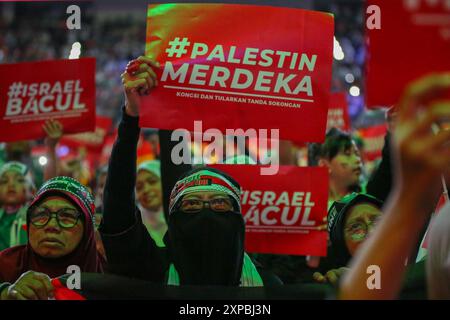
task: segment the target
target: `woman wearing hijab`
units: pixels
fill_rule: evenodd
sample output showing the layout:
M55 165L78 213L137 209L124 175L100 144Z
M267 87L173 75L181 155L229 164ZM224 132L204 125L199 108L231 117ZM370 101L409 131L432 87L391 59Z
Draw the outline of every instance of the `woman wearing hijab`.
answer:
M313 277L316 282L323 283L329 283L338 288L340 281L344 275L349 269L348 265L353 256L355 256L365 241L370 237L382 215L382 208L383 202L369 195L355 193L345 197L340 201L335 201L329 211L328 217L329 245L328 253L329 255L327 268L323 274L318 272L314 273ZM400 296L401 299L417 299L424 298L425 280L425 262L408 265L408 267Z
M357 193L352 193L339 201L335 201L330 208L328 215L328 223L329 241L327 271L324 275L316 271L313 276L314 280L321 283L328 282L332 284L337 284L340 276L348 269L347 265L351 258L356 252L372 231L377 221L381 215L382 202L370 195Z
M255 266L244 250L245 223L241 211L240 199L241 189L238 183L232 178L221 171L210 168L197 168L187 173L175 186L172 192L170 200L169 229L165 240L168 246L171 260L168 283L172 285L205 285L240 286L263 286L263 281Z
M330 237L330 252L333 257L335 266L346 266L349 261L363 242L372 231L381 215L382 203L381 201L369 195L365 194L353 193L334 203L330 209L328 216L328 229Z
M103 272L103 261L97 251L94 236L94 222L93 217L95 210L93 197L86 188L77 181L68 177L55 177L45 183L39 190L32 201L27 211L27 227L29 239L27 244L10 248L0 252L0 285L1 299L48 299L52 294L52 286L49 279L66 274L69 266L74 265L78 266L82 272Z
M262 286L263 282L259 273L244 251L245 224L240 209L240 187L232 178L221 172L210 168L193 169L177 182L170 195L168 230L164 240L167 247L164 252L160 250L148 233L142 221L141 215L136 207L134 194L136 179L136 156L139 133L139 116L140 94L151 89L156 84L156 76L152 68L159 67L146 57L138 57L134 72L128 70L122 74L126 97L126 103L118 131L118 137L112 150L104 194L104 217L100 229L105 246L110 271L125 276L175 285ZM165 263L165 256L166 252L169 262Z
M152 238L158 247L164 247L163 238L167 230L167 226L164 215L162 189L161 181L160 160L152 160L141 163L138 167L136 181L136 193L138 204L141 214L142 220Z

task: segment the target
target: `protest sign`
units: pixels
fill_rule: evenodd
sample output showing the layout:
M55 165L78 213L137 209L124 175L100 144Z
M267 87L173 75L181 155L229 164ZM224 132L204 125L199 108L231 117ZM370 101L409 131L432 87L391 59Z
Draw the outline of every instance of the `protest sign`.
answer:
M377 125L365 128L361 128L356 132L363 138L364 142L363 158L367 161L372 161L376 160L381 157L384 144L385 137L387 132L387 128L385 124Z
M332 93L330 97L329 104L327 124L327 131L333 127L348 132L350 129L350 120L348 110L348 106L346 94L347 93L341 92L337 93Z
M47 119L57 119L64 125L64 133L74 133L94 130L95 124L95 58L84 58L73 60L58 60L0 65L0 141L13 141L44 138L46 134L42 126Z
M297 9L261 6L218 4L161 4L148 6L146 55L162 65L156 71L159 85L149 95L144 97L140 121L140 126L167 129L184 128L193 132L195 119L203 121L203 129L216 128L224 132L226 128L255 129L280 129L280 138L295 141L319 142L324 141L331 76L334 23L332 14Z
M450 71L450 7L447 0L369 0L366 5L370 8L378 5L380 17L380 29L374 28L368 28L366 32L368 45L367 52L366 100L369 107L388 106L397 103L408 83L417 78L435 72Z
M260 165L211 165L211 167L224 171L240 183L242 190L241 202L243 215L246 223L246 236L245 243L247 252L279 254L326 256L327 231L317 231L318 227L323 224L323 219L327 213L328 189L328 173L325 168L313 167L280 166L279 171L276 175L260 175Z

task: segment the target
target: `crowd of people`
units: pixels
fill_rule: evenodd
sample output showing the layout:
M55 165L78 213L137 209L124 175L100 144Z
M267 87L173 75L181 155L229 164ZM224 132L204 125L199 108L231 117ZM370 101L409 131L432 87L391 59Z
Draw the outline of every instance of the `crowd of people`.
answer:
M118 120L117 135L107 163L86 174L78 156L61 159L57 147L65 132L61 122L52 119L44 124L46 165L40 165L31 152L32 141L6 143L0 158L0 300L54 299L55 279L65 276L69 266L77 265L84 274L115 275L165 286L272 287L298 285L307 297L323 291L323 298L348 299L406 299L411 298L450 299L450 204L446 187L450 182L450 103L442 94L450 90L450 73L436 74L414 81L386 114L388 128L380 162L368 174L355 136L335 128L329 129L323 144L310 144L304 149L307 165L325 167L329 173L328 211L323 227L328 233L327 257L257 254L245 252L245 223L241 208L241 188L238 180L219 170L199 165L176 165L169 161L173 143L168 132L162 130L151 137L158 140L154 159L138 159L138 145L143 131L139 126L141 96L151 94L157 83L155 71L160 66L148 58L140 55L144 27L128 27L125 19L122 24L104 22L98 30L105 40L104 44L87 46L87 55L97 56L97 101L100 113ZM0 36L0 61L5 62L54 58L67 43L47 32L22 43L18 40L31 31L20 30ZM281 164L298 164L293 144L282 142L280 153ZM368 266L378 266L382 273L380 289L372 290L367 286ZM363 49L358 48L352 60L363 60ZM53 43L58 50L45 50ZM89 38L93 31L88 28L85 37ZM429 245L423 250L425 239Z
M329 170L330 182L327 227L329 237L328 256L314 265L298 266L296 277L290 278L256 255L244 251L245 224L241 211L239 182L219 170L201 166L176 165L155 160L144 162L137 166L137 147L140 135L139 120L141 95L150 94L157 82L154 70L159 65L143 55L136 59L138 67L133 70L127 67L122 75L125 100L116 140L111 153L108 166L98 171L96 199L88 188L72 177L63 176L54 149L64 129L58 121L48 121L44 126L48 136L46 140L50 162L44 173L44 181L37 190L32 172L20 152L11 152L14 160L5 162L0 171L1 234L0 275L2 299L48 299L53 293L51 279L65 274L68 266L77 264L83 272L108 273L169 285L235 286L240 287L276 286L292 283L315 283L319 286L334 286L337 298L347 299L370 298L425 297L433 298L449 298L448 264L448 234L444 227L450 218L449 205L444 206L438 216L438 225L429 222L443 191L443 179L448 183L450 156L450 130L432 130L432 125L449 119L450 110L448 101L435 102L442 92L450 88L449 74L439 74L418 80L409 88L396 106L394 123L379 166L365 186L361 185L362 161L352 136L335 128L329 131L323 144L311 146L311 165L323 166ZM366 270L369 265L378 265L384 272L381 290L369 290L366 285L367 275ZM417 246L429 225L433 226L430 231L429 253L423 261L416 262ZM161 153L170 152L170 142L160 135ZM167 176L177 177L167 198ZM421 117L416 116L419 106L430 104ZM295 261L284 261L288 265L295 266ZM169 211L164 213L164 200ZM205 179L213 182L205 185Z

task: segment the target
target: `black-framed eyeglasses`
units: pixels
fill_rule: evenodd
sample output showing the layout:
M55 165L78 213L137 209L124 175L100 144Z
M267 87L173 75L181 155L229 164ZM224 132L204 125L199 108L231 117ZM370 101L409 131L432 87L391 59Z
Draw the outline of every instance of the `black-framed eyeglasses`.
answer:
M225 212L233 210L233 206L232 201L228 198L216 198L211 200L189 199L181 200L179 209L183 212L190 213L196 213L201 211L204 207L206 202L212 210L216 212Z
M53 212L46 208L37 208L31 213L29 218L31 224L38 228L42 228L48 224L52 217L55 217L58 224L61 228L71 228L75 226L78 222L81 216L81 214L78 210L70 208L64 208L57 211Z

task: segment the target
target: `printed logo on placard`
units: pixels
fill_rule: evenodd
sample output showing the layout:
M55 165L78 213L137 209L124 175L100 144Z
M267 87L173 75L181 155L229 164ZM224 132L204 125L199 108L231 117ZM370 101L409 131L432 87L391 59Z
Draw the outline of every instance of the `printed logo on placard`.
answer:
M5 114L3 115L3 119L15 123L49 119L56 116L60 118L67 118L78 117L84 112L89 112L85 104L80 101L81 94L84 90L79 80L68 80L64 81L33 83L24 83L20 81L13 82L9 87Z
M316 221L310 219L311 214L316 204L313 200L314 196L313 192L306 192L302 191L290 192L285 191L280 193L273 191L264 191L256 190L248 191L244 190L241 197L242 213L246 222L246 232L297 233L307 234L312 231L317 229Z
M316 70L316 63L320 57L314 53L305 52L301 53L278 50L234 46L218 44L212 47L188 37L173 37L165 51L168 58L164 65L161 78L164 88L175 90L178 97L223 101L235 103L247 103L279 107L300 108L303 103L313 103L315 98L314 84L312 80L313 75ZM171 61L173 58L182 59L182 63L175 63Z

